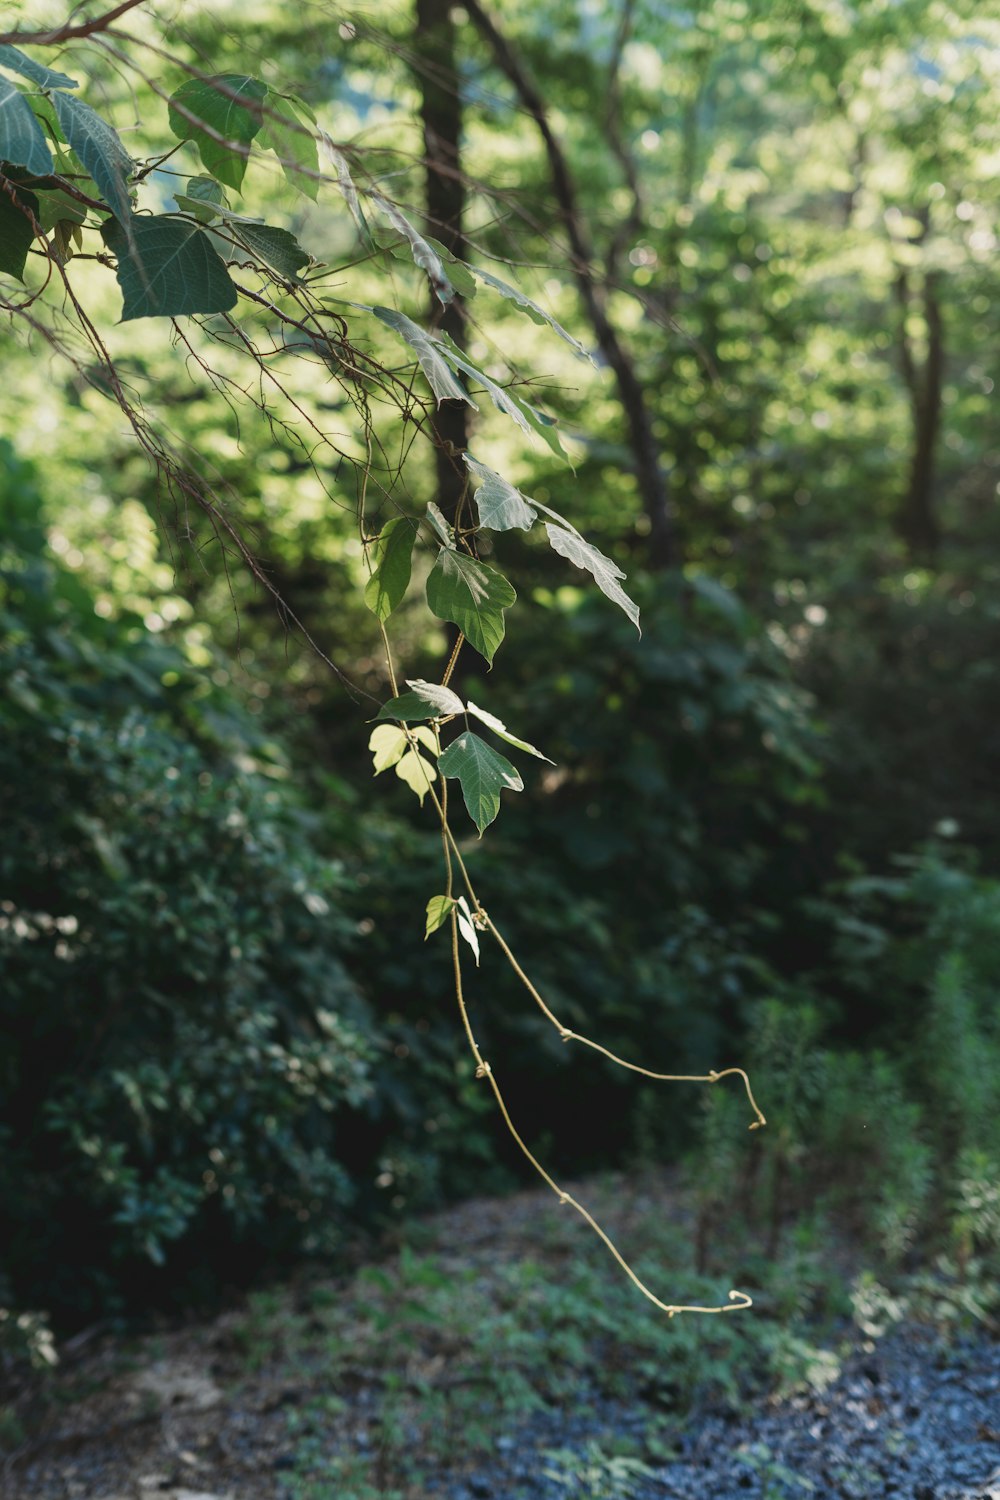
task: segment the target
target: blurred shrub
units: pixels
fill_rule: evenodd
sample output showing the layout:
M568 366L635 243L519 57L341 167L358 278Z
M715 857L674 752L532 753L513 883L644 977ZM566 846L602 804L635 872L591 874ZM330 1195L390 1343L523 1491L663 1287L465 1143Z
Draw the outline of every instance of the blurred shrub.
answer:
M368 1097L374 1048L369 1017L342 962L351 931L342 909L344 874L315 853L309 826L272 752L254 742L238 714L134 619L101 620L82 585L47 553L40 501L30 471L6 447L0 453L2 651L0 655L0 774L7 796L0 860L0 1207L3 1268L17 1303L75 1318L176 1290L188 1295L240 1277L269 1255L327 1246L352 1192L338 1158L337 1112Z
M770 1124L752 1138L739 1133L740 1100L715 1090L709 1097L692 1175L701 1204L701 1231L706 1265L732 1210L759 1227L768 1254L773 1256L789 1223L802 1212L863 1240L889 1268L912 1264L914 1252L938 1245L946 1273L960 1281L970 1269L994 1279L1000 1264L1000 1200L996 1188L1000 1158L1000 1113L997 1109L1000 1045L995 999L1000 977L1000 882L980 876L935 845L899 863L900 875L878 881L859 876L840 888L828 911L838 920L839 959L854 986L895 1019L881 1028L886 1050L848 1051L837 1045L837 1004L821 1005L801 983L756 1008L748 1064ZM871 961L865 982L859 973L859 952Z

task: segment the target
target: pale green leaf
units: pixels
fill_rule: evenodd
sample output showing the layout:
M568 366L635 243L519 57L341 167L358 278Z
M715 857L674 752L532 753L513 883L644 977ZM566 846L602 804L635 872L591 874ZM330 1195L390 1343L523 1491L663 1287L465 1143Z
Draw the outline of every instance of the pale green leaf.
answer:
M422 237L397 206L375 192L369 193L370 203L382 212L397 231L402 234L408 243L414 262L427 276L433 291L442 304L448 304L454 299L455 291L449 280L439 255L426 240Z
M395 725L381 724L372 731L368 743L368 747L373 756L374 774L377 775L395 765L409 747L410 743L405 731Z
M495 819L499 811L501 789L523 790L523 782L515 767L503 756L471 731L465 731L443 751L438 762L438 768L443 776L459 779L466 806L480 833Z
M501 720L487 711L480 708L470 700L467 705L467 710L506 742L519 749L551 764L555 764L551 759L529 743L513 735Z
M27 100L10 80L0 76L0 161L23 167L34 176L47 176L53 171L53 161L42 129Z
M270 89L267 95L262 128L257 143L261 148L272 150L278 158L286 178L292 186L313 200L317 200L319 162L315 115L298 96L279 94Z
M572 347L577 356L595 363L588 350L540 306L518 289L509 285L490 273L477 266L469 265L469 269L476 278L488 285L521 308L536 324L549 326L567 343Z
M477 409L476 403L466 392L452 371L439 340L430 335L405 315L393 309L374 306L373 311L378 318L402 337L415 352L422 370L438 403L448 399L460 400Z
M395 517L384 526L375 543L375 562L372 574L366 584L364 596L367 606L383 624L405 596L411 577L412 551L416 533L414 523L406 517Z
M170 128L179 140L195 142L206 170L227 186L239 192L245 174L250 145L262 128L262 107L268 93L267 86L258 80L241 74L223 74L206 80L190 79L171 96L168 115Z
M458 898L456 914L458 928L461 935L473 951L477 968L480 963L480 949L477 931L466 898L463 896Z
M364 241L369 245L373 243L370 227L362 209L358 193L352 178L347 161L325 132L319 132L319 143L323 155L336 172L338 185Z
M29 79L43 89L77 88L79 86L76 80L40 64L29 57L19 49L9 44L1 44L0 49L0 65Z
M466 555L450 549L442 549L426 583L427 602L433 614L458 626L474 648L491 664L505 633L504 611L516 602L516 590L502 574Z
M17 187L15 203L6 192L0 192L0 272L22 281L28 253L35 233L28 212L39 218L39 199L25 188Z
M133 161L117 134L88 104L71 94L56 92L51 97L65 141L77 155L101 192L103 199L119 221L126 224L131 214L132 207L128 184L135 170Z
M471 361L446 333L442 333L435 341L444 357L452 367L482 384L496 407L511 418L527 436L533 432L540 436L558 457L566 459L556 430L554 420L546 417L511 391L501 386Z
M481 526L494 531L503 531L517 528L529 530L537 518L537 513L523 494L496 472L476 460L467 452L463 455L465 464L481 483L474 497Z
M465 263L454 255L440 242L428 234L425 241L439 256L444 265L448 279L457 293L467 298L475 297L477 290L476 280Z
M453 539L452 532L442 512L435 502L431 501L427 503L426 515L429 523L444 546L449 548L453 546Z
M635 626L639 629L639 608L622 588L620 581L627 576L615 563L582 537L579 533L563 524L557 525L545 522L545 530L553 550L593 576L598 586L605 595L622 609Z
M435 767L418 752L411 749L406 752L396 764L395 769L397 775L417 796L422 807L425 796L435 778Z
M111 218L102 226L102 236L117 258L117 278L123 294L123 321L149 316L176 316L227 311L238 301L236 289L204 231L187 221L167 216L132 216L126 228Z
M457 904L454 898L443 895L438 895L430 898L427 903L426 912L425 940L442 926Z

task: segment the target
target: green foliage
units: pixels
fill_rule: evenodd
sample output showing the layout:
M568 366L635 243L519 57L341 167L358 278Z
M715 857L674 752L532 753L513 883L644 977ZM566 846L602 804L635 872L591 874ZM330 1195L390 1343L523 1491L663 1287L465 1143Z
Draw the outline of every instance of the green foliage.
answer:
M352 1189L337 1156L338 1113L367 1100L374 1047L367 1014L343 964L349 939L339 867L313 853L308 826L282 778L283 768L172 650L155 645L134 621L101 621L86 590L47 555L34 477L6 451L3 473L3 779L11 794L1 863L0 956L4 993L0 1200L7 1225L2 1266L20 1305L37 1297L63 1317L169 1293L195 1271L203 1293L220 1274L231 1279L236 1246L249 1264L293 1247L329 1244ZM173 1267L169 1281L153 1269Z

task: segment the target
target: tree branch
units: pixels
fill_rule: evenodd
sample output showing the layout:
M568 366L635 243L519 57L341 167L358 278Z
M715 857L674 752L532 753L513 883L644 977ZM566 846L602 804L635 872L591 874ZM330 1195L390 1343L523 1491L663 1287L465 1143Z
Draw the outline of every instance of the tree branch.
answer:
M542 98L507 41L478 0L465 0L465 11L492 51L495 62L516 90L522 106L534 119L545 146L553 190L569 241L573 274L603 356L614 374L628 430L641 502L650 526L650 561L654 567L667 567L677 562L677 548L667 486L645 393L631 359L607 313L592 270L594 257L579 211L575 186L565 155L550 126Z
M68 21L54 30L29 32L11 32L0 35L0 44L7 45L30 44L52 46L76 39L85 38L107 30L119 17L139 6L145 0L124 0L120 4L104 14L89 21L73 24Z

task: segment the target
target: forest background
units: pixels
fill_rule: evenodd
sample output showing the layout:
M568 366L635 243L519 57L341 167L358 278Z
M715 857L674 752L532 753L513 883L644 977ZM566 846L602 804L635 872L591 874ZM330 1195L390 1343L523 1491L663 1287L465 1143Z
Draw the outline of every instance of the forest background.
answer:
M487 964L470 979L478 1030L530 1149L571 1176L669 1163L690 1172L692 1286L757 1285L793 1241L823 1257L846 1236L888 1281L934 1262L939 1300L991 1321L1000 1244L998 762L1000 451L996 438L1000 26L969 5L899 3L507 4L502 14L430 1L353 11L219 1L139 8L122 21L143 64L128 71L86 38L62 59L139 158L171 150L166 99L193 65L294 89L349 159L364 193L384 192L441 247L463 297L443 309L396 225L366 246L342 192L296 193L274 158L251 161L241 209L291 229L346 305L387 303L458 337L478 367L555 418L566 458L482 408L444 403L435 430L562 514L626 570L643 636L560 557L514 529L494 538L492 559L516 576L519 596L495 674L465 653L454 682L551 756L480 843L469 826L460 847L520 958L566 1023L648 1067L686 1073L746 1064L770 1125L749 1136L738 1091L654 1088L563 1046L509 973ZM391 775L372 783L368 722L391 692L357 527L357 416L321 359L302 360L307 420L337 431L345 458L305 462L295 422L268 420L229 346L195 354L196 320L125 322L108 270L80 258L80 285L120 370L174 444L226 492L258 574L205 517L166 496L95 368L64 363L22 318L5 321L0 460L4 836L0 853L0 1200L4 1334L13 1351L45 1360L48 1318L61 1336L100 1318L201 1308L305 1261L336 1267L346 1240L460 1196L509 1191L524 1173L459 1034L443 937L424 939L424 904L440 887L440 835L409 789ZM377 435L398 495L447 507L454 468L388 410ZM415 593L392 616L407 676L429 678L450 638ZM454 268L454 256L522 288L570 337L554 330ZM389 332L351 314L353 336L419 383ZM174 160L143 186L170 208ZM64 19L21 6L23 31ZM24 289L1 277L8 310Z

